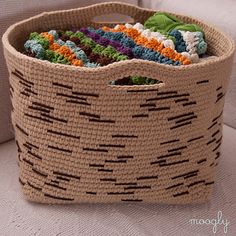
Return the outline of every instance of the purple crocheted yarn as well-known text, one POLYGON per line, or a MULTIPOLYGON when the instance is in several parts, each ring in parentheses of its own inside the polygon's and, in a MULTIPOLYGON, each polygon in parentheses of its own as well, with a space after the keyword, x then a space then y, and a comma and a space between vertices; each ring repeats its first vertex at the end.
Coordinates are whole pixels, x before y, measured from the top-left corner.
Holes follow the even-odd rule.
POLYGON ((90 31, 86 34, 90 36, 89 37, 93 39, 95 41, 99 40, 100 38, 101 37, 97 34, 93 32, 90 31))
POLYGON ((98 41, 97 39, 97 43, 101 45, 106 47, 106 46, 110 45, 110 40, 106 38, 102 37, 100 37, 98 41))
POLYGON ((123 47, 121 46, 123 45, 118 42, 113 40, 112 40, 110 40, 110 45, 115 48, 123 47))
POLYGON ((131 48, 120 46, 122 47, 117 48, 117 50, 123 54, 127 55, 128 57, 133 58, 133 56, 134 58, 133 53, 131 48))
POLYGON ((79 30, 79 31, 85 34, 86 35, 90 33, 90 32, 87 28, 83 27, 79 30))

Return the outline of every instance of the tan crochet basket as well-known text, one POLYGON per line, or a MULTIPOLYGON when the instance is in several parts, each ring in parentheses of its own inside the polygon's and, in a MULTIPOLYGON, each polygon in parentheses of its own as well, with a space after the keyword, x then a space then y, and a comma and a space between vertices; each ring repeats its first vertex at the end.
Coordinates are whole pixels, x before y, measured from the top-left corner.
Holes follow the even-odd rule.
POLYGON ((112 13, 120 13, 131 16, 135 21, 143 23, 154 11, 119 3, 104 3, 83 8, 63 11, 47 12, 15 24, 8 29, 3 37, 4 50, 10 76, 10 88, 13 107, 12 116, 18 148, 20 169, 20 181, 27 199, 34 201, 48 203, 105 202, 148 202, 182 204, 207 201, 210 197, 214 180, 214 173, 219 160, 222 135, 222 113, 234 52, 234 43, 229 37, 212 27, 189 17, 177 15, 182 20, 199 24, 205 31, 209 54, 216 55, 216 59, 187 66, 175 67, 136 59, 114 63, 107 66, 94 69, 55 64, 29 57, 20 53, 23 43, 31 32, 62 28, 66 29, 92 25, 97 26, 93 19, 97 15, 112 13), (110 81, 119 79, 132 75, 144 76, 163 81, 163 84, 134 86, 111 86, 110 81))

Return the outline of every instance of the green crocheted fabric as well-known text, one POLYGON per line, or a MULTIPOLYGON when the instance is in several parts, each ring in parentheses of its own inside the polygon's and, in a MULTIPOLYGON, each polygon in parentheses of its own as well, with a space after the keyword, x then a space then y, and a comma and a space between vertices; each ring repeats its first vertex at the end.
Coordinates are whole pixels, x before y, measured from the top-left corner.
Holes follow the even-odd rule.
POLYGON ((167 13, 161 12, 157 12, 152 16, 147 19, 144 24, 145 28, 153 31, 157 31, 165 35, 168 35, 168 33, 175 29, 177 30, 188 31, 194 32, 199 31, 203 33, 205 33, 203 31, 198 25, 194 24, 186 24, 174 16, 167 13))

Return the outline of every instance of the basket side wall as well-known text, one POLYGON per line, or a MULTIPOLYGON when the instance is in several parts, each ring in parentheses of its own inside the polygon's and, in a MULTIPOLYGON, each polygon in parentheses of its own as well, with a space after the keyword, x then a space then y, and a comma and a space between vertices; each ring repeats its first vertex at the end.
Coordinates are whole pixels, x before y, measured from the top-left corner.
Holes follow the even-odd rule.
MULTIPOLYGON (((84 79, 78 72, 57 71, 49 67, 37 65, 27 61, 20 61, 6 51, 6 55, 10 76, 13 109, 12 118, 15 129, 17 143, 19 147, 20 176, 25 194, 30 200, 45 202, 100 202, 135 201, 181 203, 204 201, 209 198, 214 177, 214 172, 220 153, 220 145, 222 136, 222 112, 227 84, 226 78, 229 74, 230 63, 226 62, 213 70, 205 71, 177 77, 172 75, 164 86, 156 86, 146 90, 125 88, 108 85, 109 76, 119 78, 127 74, 136 74, 149 68, 140 68, 140 64, 131 67, 129 63, 122 65, 122 69, 112 70, 94 77, 84 79), (187 173, 193 173, 192 178, 176 177, 187 173)), ((160 71, 157 77, 161 78, 162 74, 160 71)))

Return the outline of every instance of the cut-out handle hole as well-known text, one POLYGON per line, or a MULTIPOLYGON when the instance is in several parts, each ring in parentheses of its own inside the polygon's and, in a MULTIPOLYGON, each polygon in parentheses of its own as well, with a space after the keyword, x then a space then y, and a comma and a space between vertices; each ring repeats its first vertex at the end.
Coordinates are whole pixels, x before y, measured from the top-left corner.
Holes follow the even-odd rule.
POLYGON ((116 13, 112 13, 114 14, 107 14, 96 16, 92 19, 92 22, 95 23, 102 24, 111 23, 115 24, 122 23, 135 23, 135 20, 130 16, 122 14, 116 13))
POLYGON ((146 77, 140 76, 128 76, 130 77, 126 77, 116 80, 110 82, 110 85, 114 85, 114 86, 118 85, 119 86, 126 85, 130 86, 135 85, 150 85, 159 84, 163 83, 163 82, 159 80, 146 77))

